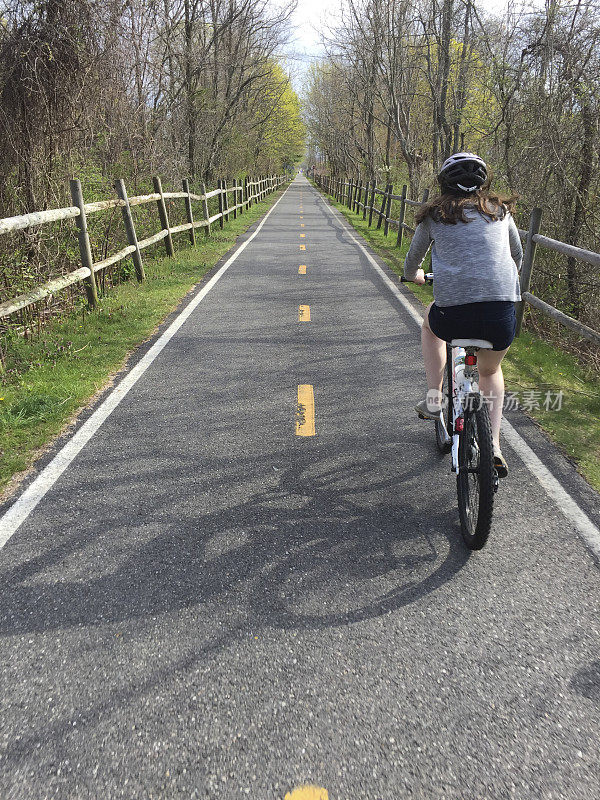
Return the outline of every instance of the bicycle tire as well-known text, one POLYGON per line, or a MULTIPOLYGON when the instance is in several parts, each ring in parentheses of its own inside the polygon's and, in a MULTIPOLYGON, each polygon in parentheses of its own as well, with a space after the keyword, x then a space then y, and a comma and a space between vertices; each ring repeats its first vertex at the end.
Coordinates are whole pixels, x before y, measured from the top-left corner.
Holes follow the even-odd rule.
POLYGON ((440 452, 446 454, 450 452, 452 447, 452 349, 450 345, 447 345, 447 356, 442 389, 444 407, 442 409, 442 415, 445 427, 437 421, 435 423, 436 439, 436 443, 440 452), (449 438, 449 442, 446 438, 446 431, 449 438))
POLYGON ((459 439, 459 471, 457 477, 457 494, 462 537, 467 547, 472 550, 479 550, 486 544, 491 528, 495 489, 495 474, 491 426, 488 408, 479 395, 469 395, 464 420, 464 426, 459 439))

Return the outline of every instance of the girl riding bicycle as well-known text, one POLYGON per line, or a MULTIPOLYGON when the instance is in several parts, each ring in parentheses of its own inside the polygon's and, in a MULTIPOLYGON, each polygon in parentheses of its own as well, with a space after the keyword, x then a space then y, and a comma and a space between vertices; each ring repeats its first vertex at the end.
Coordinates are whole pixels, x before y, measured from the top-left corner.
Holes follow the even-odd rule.
POLYGON ((488 402, 491 421, 495 464, 499 477, 508 475, 508 467, 501 452, 499 439, 504 395, 504 382, 501 363, 515 335, 516 321, 514 302, 520 300, 519 274, 523 254, 519 233, 512 217, 516 198, 503 198, 491 191, 487 166, 481 158, 471 153, 456 153, 445 161, 438 176, 440 194, 419 210, 416 216, 417 228, 405 260, 404 271, 406 279, 422 285, 425 279, 420 265, 432 244, 432 265, 434 276, 434 302, 427 308, 422 328, 421 341, 428 387, 427 399, 418 403, 414 410, 426 418, 439 420, 441 412, 443 372, 446 361, 446 343, 455 338, 475 338, 489 340, 493 345, 493 350, 481 349, 478 355, 479 385, 488 402))

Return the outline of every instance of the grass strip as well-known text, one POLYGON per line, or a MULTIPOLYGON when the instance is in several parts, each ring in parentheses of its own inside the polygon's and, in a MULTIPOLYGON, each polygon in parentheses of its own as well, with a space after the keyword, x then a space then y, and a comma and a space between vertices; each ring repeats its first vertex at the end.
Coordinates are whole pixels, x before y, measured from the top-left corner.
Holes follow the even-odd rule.
MULTIPOLYGON (((572 462, 593 488, 600 492, 600 393, 597 373, 571 355, 525 329, 513 343, 502 364, 506 385, 507 406, 517 398, 521 409, 537 423, 572 462)), ((404 236, 401 248, 395 248, 397 229, 390 227, 388 238, 384 236, 383 229, 377 230, 375 224, 376 214, 372 227, 358 215, 342 204, 328 197, 332 206, 337 208, 395 273, 402 275, 404 259, 410 244, 410 236, 404 236)), ((406 283, 406 287, 425 305, 433 300, 432 286, 406 283)), ((423 266, 426 272, 432 267, 429 253, 423 266)), ((414 225, 411 212, 407 208, 407 223, 414 225)))
POLYGON ((14 489, 25 472, 43 451, 123 366, 133 350, 150 337, 165 318, 177 308, 183 298, 236 242, 236 238, 266 213, 280 195, 279 190, 228 223, 222 230, 215 225, 210 239, 197 233, 197 247, 184 243, 188 233, 178 234, 181 250, 176 250, 174 258, 144 255, 146 279, 142 286, 134 280, 116 286, 100 298, 98 308, 92 311, 84 305, 66 316, 54 320, 43 328, 39 338, 26 340, 15 334, 6 334, 6 370, 0 383, 0 498, 5 499, 14 489))

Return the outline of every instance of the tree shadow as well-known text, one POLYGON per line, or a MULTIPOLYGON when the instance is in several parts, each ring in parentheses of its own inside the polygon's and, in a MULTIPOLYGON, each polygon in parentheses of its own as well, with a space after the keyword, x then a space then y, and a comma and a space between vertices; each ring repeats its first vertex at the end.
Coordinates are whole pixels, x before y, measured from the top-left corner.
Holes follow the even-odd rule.
POLYGON ((117 498, 129 496, 129 477, 111 472, 111 464, 105 465, 109 476, 97 487, 99 497, 114 497, 116 502, 94 518, 94 509, 86 509, 87 523, 64 516, 59 543, 37 556, 2 570, 0 634, 39 632, 79 625, 99 625, 164 613, 217 600, 234 592, 252 613, 252 625, 328 627, 356 622, 392 611, 439 587, 461 568, 469 557, 454 530, 447 531, 448 511, 427 512, 404 498, 423 472, 420 464, 393 470, 394 448, 378 448, 357 461, 343 444, 334 451, 328 446, 297 447, 292 461, 282 453, 242 457, 234 463, 216 458, 199 466, 193 454, 173 472, 172 468, 135 475, 135 484, 158 487, 124 508, 117 498), (204 504, 214 475, 219 476, 220 492, 239 495, 234 502, 202 512, 196 500, 204 504), (183 498, 192 499, 193 507, 182 505, 183 498))
POLYGON ((597 704, 600 704, 600 661, 595 661, 578 671, 571 680, 570 687, 579 694, 597 704))

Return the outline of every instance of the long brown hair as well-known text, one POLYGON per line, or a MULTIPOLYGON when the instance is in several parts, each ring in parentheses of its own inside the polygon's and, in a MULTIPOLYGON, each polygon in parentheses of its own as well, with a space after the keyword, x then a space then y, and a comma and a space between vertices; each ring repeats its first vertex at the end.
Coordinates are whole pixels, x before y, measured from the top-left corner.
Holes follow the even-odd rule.
POLYGON ((467 223, 472 221, 472 217, 466 217, 465 209, 475 210, 490 221, 496 221, 503 218, 507 212, 514 213, 518 196, 516 195, 506 196, 490 191, 491 178, 489 178, 477 192, 467 194, 445 189, 416 212, 415 219, 417 225, 429 216, 435 221, 445 224, 456 224, 460 221, 467 223))

